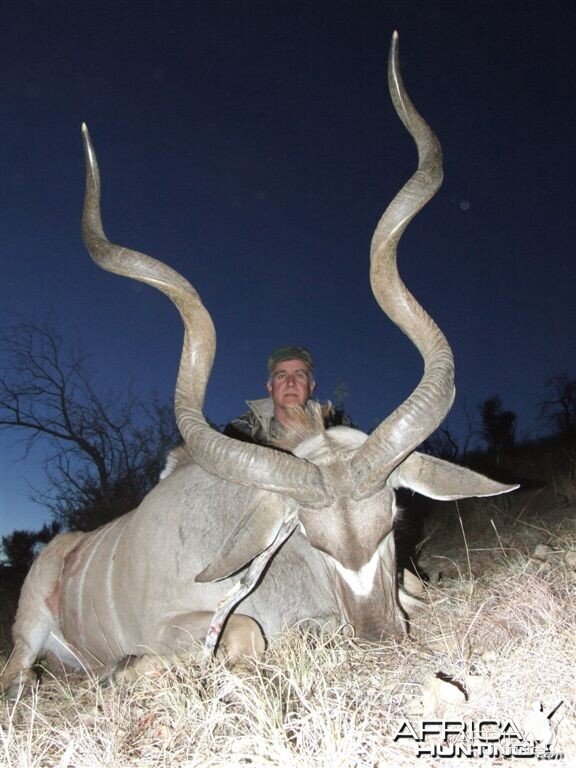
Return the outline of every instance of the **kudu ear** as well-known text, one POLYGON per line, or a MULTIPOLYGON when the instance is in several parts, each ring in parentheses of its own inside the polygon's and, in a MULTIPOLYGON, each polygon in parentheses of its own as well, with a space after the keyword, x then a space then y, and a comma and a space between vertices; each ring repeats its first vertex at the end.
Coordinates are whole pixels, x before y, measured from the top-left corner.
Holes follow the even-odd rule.
POLYGON ((413 451, 391 474, 386 483, 395 488, 407 488, 417 492, 429 498, 439 500, 454 500, 472 497, 493 496, 513 491, 520 486, 499 483, 471 470, 434 457, 413 451))
POLYGON ((196 582, 204 583, 221 580, 235 573, 272 545, 286 516, 286 506, 280 498, 271 493, 261 493, 255 502, 226 540, 213 561, 201 572, 195 578, 196 582))

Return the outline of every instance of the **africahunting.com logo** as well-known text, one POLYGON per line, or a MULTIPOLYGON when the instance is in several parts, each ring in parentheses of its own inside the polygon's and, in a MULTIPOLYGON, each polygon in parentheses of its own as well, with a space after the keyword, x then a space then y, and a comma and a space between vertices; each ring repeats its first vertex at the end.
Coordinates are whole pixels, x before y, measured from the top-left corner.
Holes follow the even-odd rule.
POLYGON ((552 719, 563 702, 558 703, 551 711, 546 712, 540 702, 535 702, 520 728, 513 720, 424 720, 416 726, 410 720, 402 720, 393 738, 395 742, 414 743, 416 757, 449 758, 471 757, 506 758, 518 757, 542 760, 558 760, 563 758, 564 754, 556 750, 556 740, 555 729, 552 719))

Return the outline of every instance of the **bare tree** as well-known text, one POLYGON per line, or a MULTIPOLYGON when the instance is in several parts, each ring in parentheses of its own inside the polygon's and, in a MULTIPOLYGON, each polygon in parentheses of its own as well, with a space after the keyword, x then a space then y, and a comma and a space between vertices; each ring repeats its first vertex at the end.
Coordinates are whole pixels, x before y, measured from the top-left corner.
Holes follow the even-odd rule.
POLYGON ((576 379, 564 371, 550 378, 546 385, 548 393, 548 398, 540 403, 540 414, 548 420, 560 435, 576 435, 576 379))
POLYGON ((464 402, 461 407, 462 420, 467 427, 460 426, 459 430, 455 432, 447 426, 441 426, 424 441, 420 449, 425 453, 453 462, 464 460, 470 449, 470 444, 481 434, 478 425, 478 418, 474 416, 464 402))
POLYGON ((420 449, 425 453, 450 461, 456 461, 459 455, 460 451, 458 443, 453 434, 447 428, 438 428, 430 437, 425 440, 420 449))
POLYGON ((62 337, 50 323, 42 327, 24 321, 0 334, 3 366, 0 370, 0 428, 18 430, 23 433, 26 451, 41 441, 52 449, 45 466, 50 487, 35 498, 50 509, 55 519, 68 529, 91 529, 135 507, 156 481, 168 449, 178 441, 178 433, 171 409, 152 397, 145 401, 131 392, 96 392, 86 356, 77 350, 65 348, 62 337))
POLYGON ((515 434, 517 417, 515 413, 511 411, 503 410, 501 398, 496 394, 479 405, 482 421, 481 434, 489 449, 494 451, 499 456, 504 451, 508 450, 514 446, 515 442, 515 434))

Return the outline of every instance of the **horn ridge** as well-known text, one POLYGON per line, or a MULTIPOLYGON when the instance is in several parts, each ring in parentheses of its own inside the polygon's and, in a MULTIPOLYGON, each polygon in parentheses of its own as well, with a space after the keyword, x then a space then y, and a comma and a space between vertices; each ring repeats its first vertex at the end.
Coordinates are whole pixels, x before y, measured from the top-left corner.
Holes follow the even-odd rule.
POLYGON ((216 333, 210 316, 193 286, 177 272, 162 262, 138 251, 114 244, 107 239, 102 225, 100 205, 101 190, 98 163, 87 127, 82 125, 86 164, 86 182, 82 224, 83 241, 92 258, 102 269, 146 283, 161 291, 176 305, 184 325, 184 340, 175 393, 175 410, 178 426, 194 460, 208 472, 227 480, 290 496, 306 504, 314 505, 325 499, 325 490, 319 469, 305 460, 259 446, 240 442, 223 435, 210 427, 202 413, 206 387, 211 372, 216 346, 216 333))
POLYGON ((385 211, 377 226, 372 240, 370 280, 373 293, 381 309, 414 343, 424 360, 424 374, 412 394, 387 418, 374 431, 352 460, 352 470, 356 485, 355 493, 359 498, 368 495, 383 484, 391 471, 441 423, 452 405, 454 394, 454 364, 451 348, 440 329, 403 283, 397 268, 397 246, 408 224, 438 191, 443 179, 442 152, 438 139, 412 103, 405 89, 400 71, 398 49, 398 36, 395 31, 392 39, 388 69, 388 82, 390 94, 397 113, 414 140, 418 153, 418 167, 385 211))

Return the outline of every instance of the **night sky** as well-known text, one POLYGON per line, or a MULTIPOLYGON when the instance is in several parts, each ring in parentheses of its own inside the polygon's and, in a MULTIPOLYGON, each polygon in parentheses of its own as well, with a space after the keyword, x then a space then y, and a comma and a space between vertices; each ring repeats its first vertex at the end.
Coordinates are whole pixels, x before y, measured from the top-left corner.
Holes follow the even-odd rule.
MULTIPOLYGON (((548 378, 565 370, 574 375, 576 344, 574 175, 576 171, 576 10, 565 0, 399 0, 307 0, 132 0, 67 2, 19 0, 3 10, 0 37, 0 206, 1 325, 13 324, 22 315, 39 324, 52 312, 71 344, 80 339, 96 373, 95 386, 122 388, 130 379, 143 393, 155 388, 166 403, 172 398, 182 338, 180 319, 168 299, 151 289, 98 270, 86 253, 79 234, 84 177, 80 124, 87 121, 102 168, 104 224, 109 238, 165 260, 193 282, 215 320, 219 345, 206 403, 207 417, 221 425, 245 410, 244 400, 264 396, 266 355, 277 345, 302 344, 313 350, 321 399, 334 399, 338 382, 346 384, 346 408, 361 428, 370 429, 407 397, 423 373, 420 357, 405 337, 383 316, 371 294, 368 276, 369 243, 380 214, 416 168, 416 149, 392 108, 386 85, 387 52, 393 29, 399 30, 402 72, 410 97, 440 138, 445 156, 445 182, 438 195, 410 226, 399 247, 399 267, 405 282, 447 334, 456 355, 457 400, 446 425, 458 435, 465 429, 464 407, 474 414, 479 401, 497 393, 518 416, 519 437, 538 431, 537 410, 548 378)), ((48 517, 45 509, 29 501, 29 483, 42 487, 42 450, 24 457, 16 431, 2 435, 0 535, 17 528, 39 528, 48 517)))

